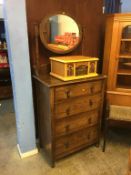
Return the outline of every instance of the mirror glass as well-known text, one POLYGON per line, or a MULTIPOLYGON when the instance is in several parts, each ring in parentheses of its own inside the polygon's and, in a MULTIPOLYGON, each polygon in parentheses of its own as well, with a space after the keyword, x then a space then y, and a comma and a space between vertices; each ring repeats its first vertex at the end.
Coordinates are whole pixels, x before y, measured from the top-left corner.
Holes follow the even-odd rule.
POLYGON ((70 17, 66 15, 58 14, 47 18, 42 20, 42 21, 40 24, 40 37, 42 42, 45 46, 45 47, 54 52, 62 54, 67 53, 73 50, 77 47, 80 42, 81 38, 81 32, 80 28, 76 22, 70 17))

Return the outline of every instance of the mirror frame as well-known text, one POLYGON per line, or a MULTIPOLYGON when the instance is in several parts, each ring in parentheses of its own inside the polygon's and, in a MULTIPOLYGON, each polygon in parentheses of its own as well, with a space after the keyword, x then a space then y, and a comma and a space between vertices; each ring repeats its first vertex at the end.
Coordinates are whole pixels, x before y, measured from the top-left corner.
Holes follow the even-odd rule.
POLYGON ((82 31, 81 27, 72 16, 69 15, 64 12, 60 13, 61 12, 57 13, 56 13, 52 15, 49 15, 42 19, 39 25, 39 33, 42 44, 44 45, 46 49, 49 49, 47 50, 54 52, 52 53, 63 54, 69 53, 76 49, 80 43, 82 39, 82 31), (48 46, 48 45, 43 34, 43 27, 46 22, 50 17, 55 16, 57 15, 64 15, 68 17, 72 18, 77 25, 79 30, 79 40, 77 44, 73 47, 69 49, 64 51, 62 50, 63 51, 58 51, 48 46))

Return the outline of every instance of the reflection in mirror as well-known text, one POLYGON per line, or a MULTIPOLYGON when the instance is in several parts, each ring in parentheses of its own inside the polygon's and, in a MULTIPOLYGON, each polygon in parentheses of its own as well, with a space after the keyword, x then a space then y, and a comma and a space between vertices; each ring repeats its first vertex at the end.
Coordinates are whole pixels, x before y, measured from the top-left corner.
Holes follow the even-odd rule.
POLYGON ((63 15, 60 14, 52 16, 45 20, 42 20, 41 24, 40 25, 40 37, 43 44, 50 50, 56 53, 67 53, 73 50, 79 44, 81 37, 81 33, 80 29, 75 21, 70 17, 66 15, 63 15))

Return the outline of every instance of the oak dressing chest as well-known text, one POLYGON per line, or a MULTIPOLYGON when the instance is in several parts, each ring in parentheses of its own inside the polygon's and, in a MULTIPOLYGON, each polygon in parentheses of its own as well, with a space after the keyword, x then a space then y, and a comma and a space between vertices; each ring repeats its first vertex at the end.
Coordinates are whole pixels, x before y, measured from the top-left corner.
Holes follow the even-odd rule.
POLYGON ((86 79, 75 80, 66 82, 59 80, 48 75, 43 76, 36 77, 38 76, 32 76, 34 77, 36 93, 37 111, 38 123, 40 143, 41 146, 44 150, 53 168, 55 161, 90 145, 99 143, 100 135, 101 116, 102 112, 104 91, 104 86, 105 76, 98 76, 86 79))
MULTIPOLYGON (((46 154, 53 167, 56 160, 75 152, 88 146, 99 142, 99 138, 101 121, 101 115, 103 103, 104 87, 105 77, 97 75, 94 77, 65 81, 60 80, 49 75, 51 67, 49 58, 52 57, 81 55, 100 58, 102 51, 102 45, 104 17, 102 13, 103 2, 101 1, 97 2, 92 0, 90 6, 88 0, 81 0, 81 7, 79 9, 80 4, 70 0, 66 0, 66 4, 62 1, 42 0, 39 4, 37 0, 30 1, 26 1, 28 31, 31 62, 33 81, 35 114, 36 120, 36 133, 38 130, 38 137, 40 141, 40 145, 46 154), (89 19, 91 15, 94 19, 89 19), (86 15, 86 19, 82 17, 86 15), (93 25, 91 25, 91 21, 93 21, 93 25)), ((82 65, 82 67, 78 67, 78 74, 85 74, 86 70, 86 67, 82 65)))

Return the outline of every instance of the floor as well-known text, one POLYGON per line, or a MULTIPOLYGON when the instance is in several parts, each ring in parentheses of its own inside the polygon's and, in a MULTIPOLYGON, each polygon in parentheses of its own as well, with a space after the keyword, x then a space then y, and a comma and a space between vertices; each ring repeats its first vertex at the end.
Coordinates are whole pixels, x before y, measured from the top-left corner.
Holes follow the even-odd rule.
POLYGON ((127 171, 128 157, 129 147, 131 143, 130 133, 125 131, 123 132, 115 130, 112 130, 109 135, 108 143, 107 148, 105 154, 101 150, 101 145, 99 148, 92 146, 86 149, 61 160, 57 162, 55 168, 51 168, 47 162, 41 149, 38 154, 28 158, 21 160, 19 156, 16 144, 17 144, 16 137, 15 118, 14 113, 7 113, 0 115, 0 175, 57 175, 125 175, 127 171))

